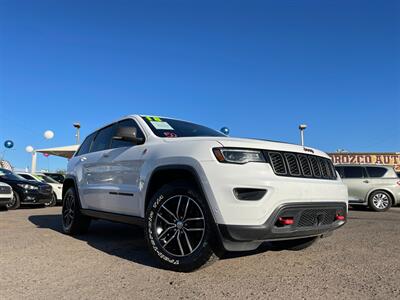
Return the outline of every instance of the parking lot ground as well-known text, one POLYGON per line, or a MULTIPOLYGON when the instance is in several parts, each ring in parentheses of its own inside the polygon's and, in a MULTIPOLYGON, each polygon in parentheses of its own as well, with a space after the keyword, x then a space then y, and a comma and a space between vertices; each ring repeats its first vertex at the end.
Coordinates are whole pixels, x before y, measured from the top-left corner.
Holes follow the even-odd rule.
POLYGON ((400 207, 384 213, 376 213, 369 211, 350 211, 349 222, 330 237, 321 240, 312 247, 301 252, 273 251, 266 246, 253 253, 242 253, 220 260, 205 268, 189 274, 177 273, 159 269, 148 253, 143 238, 142 230, 136 227, 96 220, 92 225, 89 234, 76 238, 61 234, 60 207, 47 208, 29 208, 0 212, 0 299, 147 299, 151 298, 176 299, 197 298, 220 299, 226 298, 301 299, 391 299, 400 298, 400 207))

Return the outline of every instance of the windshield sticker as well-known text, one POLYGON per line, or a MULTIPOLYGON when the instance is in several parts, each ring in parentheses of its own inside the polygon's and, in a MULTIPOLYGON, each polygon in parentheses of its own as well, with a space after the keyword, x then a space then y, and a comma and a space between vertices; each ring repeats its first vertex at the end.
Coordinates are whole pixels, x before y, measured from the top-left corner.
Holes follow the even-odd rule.
POLYGON ((158 130, 174 130, 167 122, 159 121, 150 121, 150 122, 154 127, 155 128, 158 130))
POLYGON ((178 137, 176 133, 172 132, 164 132, 164 135, 169 138, 174 138, 178 137))

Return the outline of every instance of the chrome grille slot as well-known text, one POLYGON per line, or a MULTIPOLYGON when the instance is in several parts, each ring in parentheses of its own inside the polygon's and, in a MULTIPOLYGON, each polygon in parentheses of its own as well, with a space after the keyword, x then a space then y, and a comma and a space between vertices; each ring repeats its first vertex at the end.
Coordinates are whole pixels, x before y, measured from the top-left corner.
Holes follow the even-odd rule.
POLYGON ((301 173, 299 165, 297 161, 296 155, 295 155, 291 153, 286 153, 284 154, 288 168, 290 175, 297 176, 301 176, 301 173))
POLYGON ((281 153, 275 152, 268 152, 269 158, 271 162, 274 172, 278 175, 285 175, 287 174, 285 165, 283 157, 281 153))
POLYGON ((318 161, 316 157, 311 156, 309 159, 312 167, 314 177, 319 178, 321 177, 321 173, 320 168, 318 161))
POLYGON ((325 178, 330 178, 331 176, 331 170, 330 170, 328 162, 324 159, 320 159, 320 163, 322 172, 322 176, 325 178))
POLYGON ((306 155, 303 155, 299 154, 298 156, 299 160, 303 175, 307 177, 312 177, 312 172, 310 163, 306 155))

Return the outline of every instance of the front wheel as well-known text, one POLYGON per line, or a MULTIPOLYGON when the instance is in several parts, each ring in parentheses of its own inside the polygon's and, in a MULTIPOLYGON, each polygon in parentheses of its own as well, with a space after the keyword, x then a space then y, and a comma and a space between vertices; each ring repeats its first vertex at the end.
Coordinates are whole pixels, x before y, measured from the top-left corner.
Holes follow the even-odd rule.
POLYGON ((369 200, 369 207, 373 210, 377 212, 383 212, 389 210, 392 204, 391 198, 389 194, 383 191, 375 191, 370 195, 369 200))
POLYGON ((55 193, 53 193, 51 200, 49 202, 45 203, 45 207, 52 207, 56 205, 57 201, 57 197, 55 193))
POLYGON ((306 238, 290 240, 272 242, 272 245, 273 249, 280 250, 284 250, 299 251, 307 248, 314 244, 319 238, 320 237, 309 237, 311 238, 306 238))
POLYGON ((215 257, 210 244, 213 234, 213 220, 206 204, 204 197, 194 188, 188 183, 180 182, 176 182, 164 186, 153 196, 148 206, 146 213, 145 236, 149 249, 152 254, 163 267, 174 271, 187 272, 193 271, 201 267, 215 257))
POLYGON ((76 195, 75 189, 72 187, 68 189, 63 198, 62 215, 62 225, 64 233, 71 235, 83 234, 87 232, 90 225, 91 219, 81 213, 79 200, 76 195))
POLYGON ((20 198, 17 192, 13 191, 13 196, 11 200, 8 204, 6 204, 7 209, 12 210, 16 209, 20 207, 20 198))

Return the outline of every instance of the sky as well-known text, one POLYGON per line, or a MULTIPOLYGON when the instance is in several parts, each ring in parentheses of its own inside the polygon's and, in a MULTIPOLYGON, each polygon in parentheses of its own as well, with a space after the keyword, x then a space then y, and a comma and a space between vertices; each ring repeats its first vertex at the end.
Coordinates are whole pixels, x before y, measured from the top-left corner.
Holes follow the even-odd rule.
MULTIPOLYGON (((3 154, 17 169, 30 166, 31 157, 24 148, 31 144, 35 149, 75 144, 75 130, 71 123, 81 122, 81 135, 85 136, 95 129, 120 117, 131 114, 144 114, 174 117, 192 121, 217 129, 228 126, 232 136, 269 139, 299 143, 298 124, 308 124, 305 134, 305 144, 329 152, 341 149, 352 151, 400 151, 400 1, 309 0, 299 1, 188 1, 184 0, 154 1, 84 1, 0 0, 0 157, 4 151, 4 140, 14 140, 15 147, 3 154), (43 136, 45 130, 55 131, 54 139, 46 140, 43 136)), ((39 155, 38 168, 66 169, 67 159, 39 155)))

